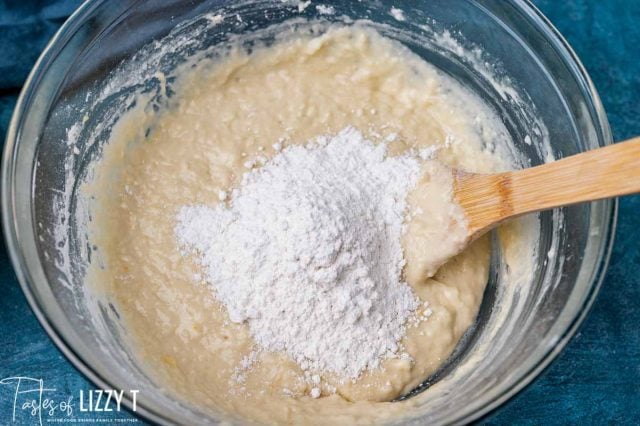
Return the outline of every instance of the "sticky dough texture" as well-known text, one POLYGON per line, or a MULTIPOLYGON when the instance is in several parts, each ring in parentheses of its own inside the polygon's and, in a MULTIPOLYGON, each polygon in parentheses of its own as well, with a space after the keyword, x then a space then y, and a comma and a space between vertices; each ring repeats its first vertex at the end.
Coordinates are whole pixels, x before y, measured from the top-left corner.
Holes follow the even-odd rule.
MULTIPOLYGON (((175 217, 180 206, 195 204, 216 205, 220 192, 237 186, 248 158, 275 155, 272 145, 284 138, 285 143, 302 143, 319 135, 334 134, 348 126, 357 127, 368 139, 379 142, 395 139, 389 143, 390 154, 438 144, 438 160, 450 166, 476 172, 488 172, 511 167, 506 154, 490 142, 505 137, 505 129, 488 108, 459 85, 395 43, 366 28, 335 28, 318 37, 299 33, 268 47, 258 48, 251 54, 235 48, 222 60, 202 64, 180 77, 168 109, 159 113, 141 107, 132 109, 118 123, 90 182, 83 184, 83 194, 96 198, 90 232, 106 268, 93 267, 88 275, 91 285, 108 295, 125 319, 135 349, 150 371, 179 396, 209 410, 238 414, 262 422, 350 423, 378 421, 402 409, 403 403, 385 404, 418 386, 444 362, 477 315, 487 280, 490 246, 488 239, 480 239, 427 280, 419 268, 429 252, 419 245, 427 226, 419 220, 410 221, 403 243, 407 262, 406 277, 418 297, 429 302, 433 315, 417 327, 410 327, 402 344, 414 360, 387 359, 380 370, 369 372, 352 384, 322 377, 323 398, 309 398, 313 385, 294 362, 279 354, 261 354, 249 370, 238 369, 254 347, 246 325, 231 323, 225 311, 198 276, 199 271, 193 259, 181 255, 174 236, 175 217), (333 385, 337 394, 325 397, 333 385)), ((428 197, 417 190, 408 196, 411 209, 428 208, 428 197)))

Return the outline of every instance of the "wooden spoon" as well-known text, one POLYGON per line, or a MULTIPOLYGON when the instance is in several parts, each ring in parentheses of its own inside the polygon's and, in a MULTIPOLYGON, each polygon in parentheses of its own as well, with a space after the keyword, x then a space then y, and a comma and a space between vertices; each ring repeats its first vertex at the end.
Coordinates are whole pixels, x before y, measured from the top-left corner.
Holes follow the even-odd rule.
POLYGON ((454 175, 454 197, 463 209, 468 222, 467 230, 470 242, 506 220, 524 214, 582 202, 597 200, 640 192, 640 137, 628 141, 590 151, 539 166, 522 170, 493 174, 476 174, 457 171, 454 175))

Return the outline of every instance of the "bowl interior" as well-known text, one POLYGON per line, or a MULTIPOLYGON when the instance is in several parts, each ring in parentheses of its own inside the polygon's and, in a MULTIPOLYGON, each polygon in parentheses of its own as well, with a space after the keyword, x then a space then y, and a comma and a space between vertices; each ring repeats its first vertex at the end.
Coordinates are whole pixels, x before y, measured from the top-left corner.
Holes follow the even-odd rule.
MULTIPOLYGON (((127 333, 115 307, 84 290, 83 276, 95 250, 77 218, 84 214, 76 196, 77 186, 99 154, 119 113, 134 101, 132 94, 142 92, 153 94, 159 90, 158 71, 170 77, 185 58, 208 51, 236 34, 246 34, 277 25, 304 25, 304 19, 321 19, 349 24, 361 18, 387 36, 397 40, 473 90, 497 111, 514 140, 513 155, 524 168, 611 143, 611 137, 599 100, 577 60, 541 16, 525 2, 450 0, 394 1, 394 7, 404 10, 404 21, 392 17, 389 6, 377 1, 331 1, 335 14, 322 16, 313 5, 302 8, 297 2, 263 1, 166 0, 155 2, 95 0, 87 2, 61 30, 38 63, 19 102, 9 135, 3 166, 3 194, 4 224, 12 258, 25 292, 45 328, 76 366, 102 387, 140 390, 138 412, 158 422, 199 423, 211 417, 175 398, 148 375, 127 346, 127 333), (207 12, 235 18, 214 26, 201 15, 207 12), (191 40, 174 49, 164 49, 169 41, 191 40)), ((594 296, 606 262, 612 227, 612 202, 606 201, 542 213, 535 219, 537 255, 531 261, 533 279, 520 283, 505 262, 498 235, 494 236, 492 274, 476 325, 469 331, 449 361, 420 387, 403 399, 409 417, 439 423, 478 418, 529 382, 559 351, 580 322, 594 296)))

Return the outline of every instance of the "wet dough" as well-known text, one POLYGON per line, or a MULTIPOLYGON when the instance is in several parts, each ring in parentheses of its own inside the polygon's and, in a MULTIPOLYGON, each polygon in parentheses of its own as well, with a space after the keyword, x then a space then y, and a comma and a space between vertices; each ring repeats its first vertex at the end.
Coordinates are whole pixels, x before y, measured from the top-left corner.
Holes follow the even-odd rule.
MULTIPOLYGON (((91 235, 106 268, 91 268, 90 283, 108 295, 125 319, 137 352, 156 377, 177 395, 211 411, 224 411, 268 423, 368 423, 402 409, 402 403, 385 404, 416 387, 445 361, 477 315, 487 280, 490 249, 488 239, 481 239, 443 267, 429 280, 411 269, 425 255, 419 248, 420 222, 411 222, 403 243, 408 262, 407 279, 418 297, 429 302, 433 315, 417 327, 410 327, 402 344, 414 360, 392 359, 385 361, 382 369, 367 373, 354 383, 342 383, 325 376, 322 381, 323 398, 315 399, 308 397, 312 384, 295 363, 280 354, 261 354, 250 369, 242 369, 243 360, 252 352, 253 344, 246 325, 230 323, 225 312, 200 278, 194 260, 181 255, 174 233, 176 211, 185 204, 218 204, 220 191, 232 189, 245 169, 244 162, 259 155, 273 156, 275 143, 302 143, 321 134, 335 134, 347 126, 355 126, 372 141, 389 141, 391 154, 434 144, 440 146, 438 159, 451 166, 481 173, 509 167, 504 155, 485 149, 492 136, 505 131, 495 116, 460 85, 389 40, 366 28, 331 28, 322 36, 296 34, 269 47, 257 48, 251 55, 239 48, 231 50, 224 59, 202 64, 180 77, 168 106, 159 112, 146 108, 134 108, 119 121, 90 182, 82 188, 86 197, 95 197, 91 235)), ((419 195, 409 197, 413 209, 421 203, 419 195)))

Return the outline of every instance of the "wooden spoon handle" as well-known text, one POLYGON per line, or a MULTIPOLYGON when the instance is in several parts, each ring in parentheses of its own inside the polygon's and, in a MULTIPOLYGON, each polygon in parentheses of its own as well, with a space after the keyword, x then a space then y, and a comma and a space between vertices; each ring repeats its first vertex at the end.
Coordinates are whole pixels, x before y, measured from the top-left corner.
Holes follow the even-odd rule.
POLYGON ((640 192, 640 137, 630 140, 565 158, 554 162, 522 170, 488 175, 470 174, 459 174, 456 178, 454 191, 469 220, 469 235, 477 236, 500 222, 519 215, 587 201, 591 201, 640 192))

